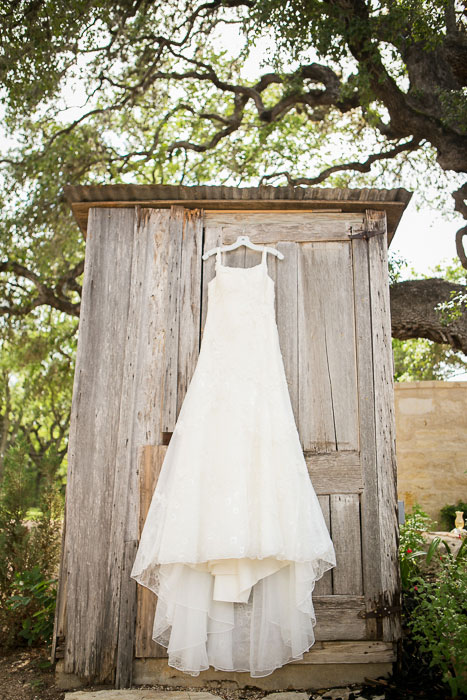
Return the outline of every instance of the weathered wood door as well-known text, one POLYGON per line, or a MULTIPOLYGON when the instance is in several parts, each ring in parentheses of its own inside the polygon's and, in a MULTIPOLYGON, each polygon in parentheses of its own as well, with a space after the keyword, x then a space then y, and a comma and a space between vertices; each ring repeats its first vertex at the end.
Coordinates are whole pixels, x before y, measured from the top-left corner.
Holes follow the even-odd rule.
MULTIPOLYGON (((391 643, 400 636, 393 384, 385 212, 354 213, 285 211, 212 211, 139 207, 120 210, 121 224, 128 234, 115 235, 115 219, 109 224, 109 209, 91 209, 86 257, 85 279, 73 411, 78 411, 84 395, 89 419, 71 420, 77 431, 70 434, 70 451, 82 451, 68 480, 64 567, 68 572, 55 633, 64 640, 64 670, 103 680, 110 675, 123 688, 130 677, 132 658, 166 657, 165 649, 151 640, 156 597, 129 579, 129 571, 162 462, 196 363, 207 313, 207 285, 214 274, 215 255, 203 262, 201 254, 220 243, 228 244, 245 232, 254 243, 274 246, 284 254, 284 260, 268 255, 268 272, 275 282, 276 318, 291 400, 309 472, 335 545, 338 566, 318 583, 314 594, 317 642, 353 642, 354 662, 364 664, 369 642, 380 641, 386 660, 394 658, 391 643), (89 494, 83 485, 88 478, 97 501, 86 526, 79 520, 89 494), (100 252, 108 257, 104 279, 92 267, 100 252), (87 377, 79 374, 87 351, 93 357, 87 377), (111 296, 112 314, 102 311, 111 296), (104 402, 116 390, 119 401, 104 402), (90 529, 101 533, 89 543, 90 529), (94 421, 105 404, 97 429, 94 421), (96 389, 96 376, 101 383, 101 394, 96 389)), ((226 265, 245 267, 258 263, 259 253, 242 247, 228 254, 226 265)), ((319 646, 307 655, 311 664, 319 646)))

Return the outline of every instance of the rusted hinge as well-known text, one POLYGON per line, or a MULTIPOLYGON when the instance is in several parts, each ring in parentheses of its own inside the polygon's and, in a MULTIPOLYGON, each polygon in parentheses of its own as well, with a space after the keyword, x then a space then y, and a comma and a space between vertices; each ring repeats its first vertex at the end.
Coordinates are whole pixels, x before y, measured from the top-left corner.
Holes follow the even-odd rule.
POLYGON ((362 238, 367 240, 371 237, 378 235, 384 234, 385 232, 386 231, 370 230, 362 230, 364 231, 360 231, 357 233, 349 233, 348 236, 350 239, 357 238, 362 238))
POLYGON ((361 611, 358 613, 358 617, 363 619, 372 618, 380 619, 388 616, 392 614, 399 613, 402 608, 398 605, 392 605, 394 606, 386 605, 381 605, 376 607, 370 611, 361 611))

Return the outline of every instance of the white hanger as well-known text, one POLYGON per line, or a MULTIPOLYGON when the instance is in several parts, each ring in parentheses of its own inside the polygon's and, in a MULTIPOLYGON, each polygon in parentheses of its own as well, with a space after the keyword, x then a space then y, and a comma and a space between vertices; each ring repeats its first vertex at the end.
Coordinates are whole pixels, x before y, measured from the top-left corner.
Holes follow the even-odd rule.
POLYGON ((234 243, 224 246, 219 246, 211 249, 201 256, 204 261, 210 256, 220 251, 229 251, 237 248, 242 245, 243 245, 254 250, 262 251, 265 249, 272 254, 276 255, 280 260, 284 259, 284 255, 277 249, 267 246, 262 246, 252 243, 247 235, 240 235, 234 243))

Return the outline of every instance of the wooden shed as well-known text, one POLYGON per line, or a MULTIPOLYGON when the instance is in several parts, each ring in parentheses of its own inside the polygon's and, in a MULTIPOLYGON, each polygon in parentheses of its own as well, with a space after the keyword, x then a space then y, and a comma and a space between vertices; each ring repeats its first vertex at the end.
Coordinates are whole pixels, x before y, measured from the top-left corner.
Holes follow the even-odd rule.
MULTIPOLYGON (((360 190, 278 187, 245 188, 114 185, 67 187, 65 193, 87 241, 69 440, 65 523, 52 657, 61 688, 100 682, 123 688, 145 683, 205 687, 221 683, 275 689, 324 687, 389 673, 396 658, 400 629, 400 604, 393 383, 387 249, 411 194, 405 190, 360 190), (337 567, 319 582, 313 596, 317 616, 316 643, 302 660, 285 665, 264 678, 209 669, 195 678, 168 667, 166 650, 151 640, 156 597, 129 577, 146 513, 177 417, 197 361, 207 311, 207 284, 214 275, 215 255, 203 262, 201 254, 219 244, 230 244, 243 232, 256 243, 274 246, 284 254, 283 261, 268 255, 268 270, 275 283, 275 307, 281 347, 294 414, 309 471, 336 548, 337 567)), ((228 266, 248 267, 258 263, 258 253, 243 246, 228 254, 228 266)))

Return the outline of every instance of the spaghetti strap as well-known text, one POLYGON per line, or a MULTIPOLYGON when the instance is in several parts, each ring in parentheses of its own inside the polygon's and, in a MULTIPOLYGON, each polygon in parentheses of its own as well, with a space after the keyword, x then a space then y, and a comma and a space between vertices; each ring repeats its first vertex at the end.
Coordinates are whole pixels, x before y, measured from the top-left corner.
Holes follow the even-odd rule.
POLYGON ((265 269, 266 272, 268 272, 267 267, 267 248, 263 248, 261 264, 265 269))
POLYGON ((221 251, 220 247, 217 248, 216 259, 216 266, 222 266, 221 255, 221 251))

